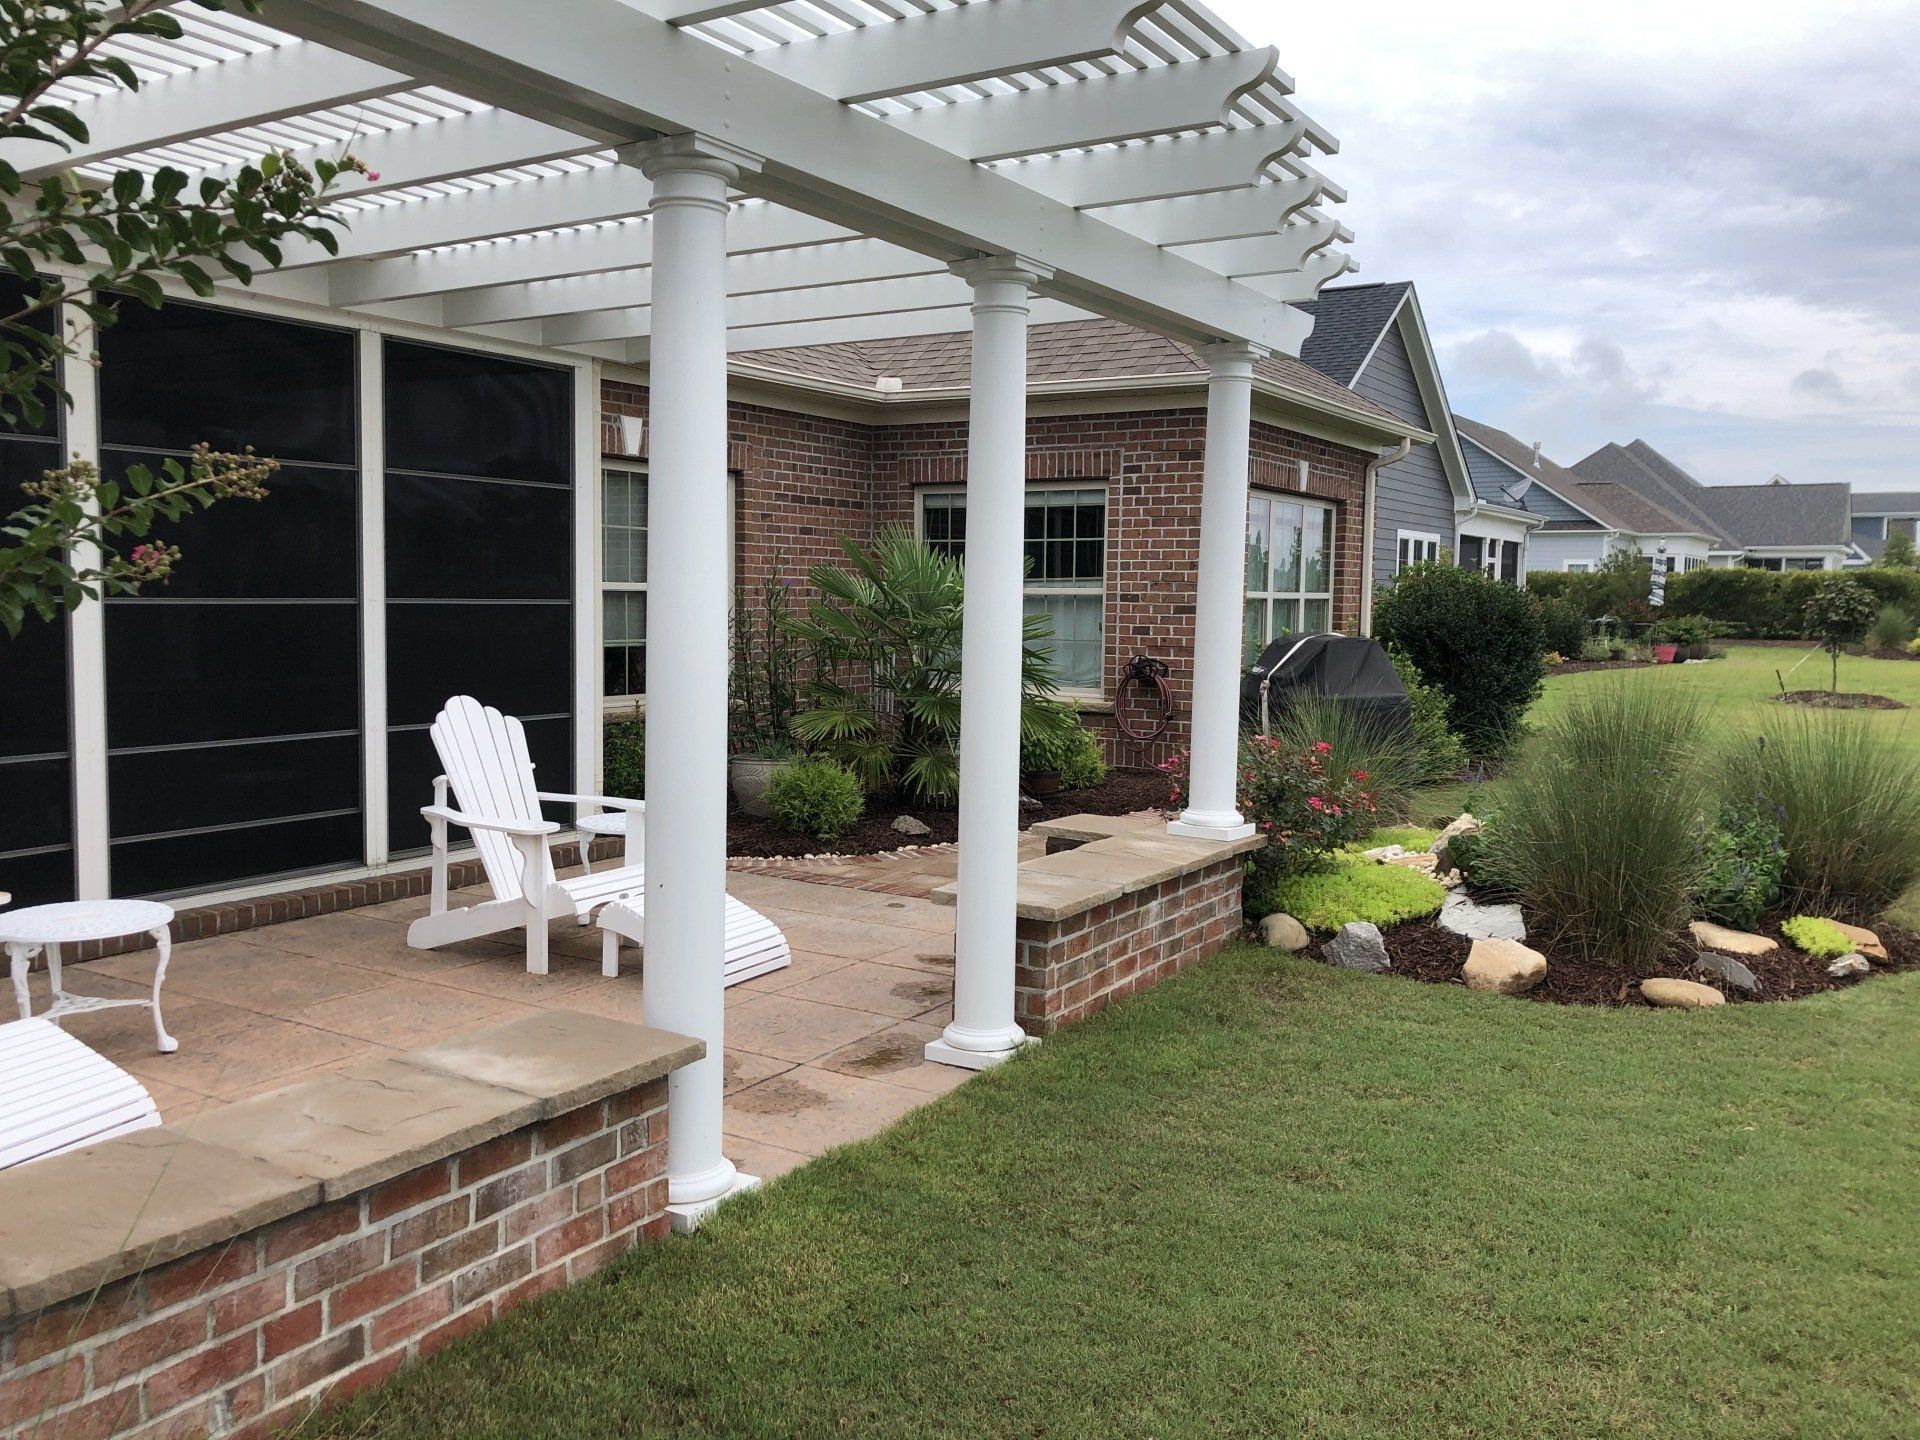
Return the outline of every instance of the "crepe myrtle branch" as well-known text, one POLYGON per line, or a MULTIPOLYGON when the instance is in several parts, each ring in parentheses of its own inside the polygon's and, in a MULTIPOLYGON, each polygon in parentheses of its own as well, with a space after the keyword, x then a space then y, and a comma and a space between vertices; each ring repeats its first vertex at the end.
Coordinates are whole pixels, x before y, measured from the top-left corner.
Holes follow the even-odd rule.
MULTIPOLYGON (((308 241, 335 255, 344 218, 330 208, 346 175, 379 178, 343 147, 340 156, 303 163, 285 151, 270 152, 227 176, 194 180, 177 168, 90 167, 27 179, 0 159, 0 429, 45 429, 49 408, 67 402, 59 377, 62 361, 99 365, 90 337, 113 322, 126 297, 158 309, 171 279, 203 298, 214 295, 215 274, 249 286, 258 268, 279 266, 287 243, 308 241)), ((84 460, 23 488, 31 502, 0 521, 0 624, 15 633, 29 613, 50 617, 58 607, 101 591, 126 592, 167 576, 180 554, 169 542, 151 541, 122 556, 114 544, 223 497, 260 498, 274 463, 253 456, 220 454, 201 446, 187 463, 167 461, 160 478, 136 468, 118 482, 104 482, 84 460), (99 563, 76 568, 70 552, 80 546, 99 546, 99 563)), ((90 140, 83 114, 66 100, 76 82, 135 92, 142 77, 112 40, 176 40, 183 28, 164 0, 0 0, 0 142, 27 141, 67 151, 90 140)), ((261 0, 239 0, 240 8, 257 14, 261 0)), ((196 0, 206 10, 224 9, 223 0, 196 0)))

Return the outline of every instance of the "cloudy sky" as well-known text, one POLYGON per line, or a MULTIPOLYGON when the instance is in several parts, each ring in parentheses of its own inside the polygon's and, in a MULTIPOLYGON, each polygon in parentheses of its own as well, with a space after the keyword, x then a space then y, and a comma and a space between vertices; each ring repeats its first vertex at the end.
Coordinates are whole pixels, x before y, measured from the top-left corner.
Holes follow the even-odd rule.
POLYGON ((1708 483, 1849 480, 1861 489, 1920 488, 1920 6, 1915 0, 1573 0, 1473 0, 1453 5, 1357 0, 1322 7, 1271 0, 1215 0, 1216 8, 1253 40, 1277 45, 1302 107, 1341 137, 1342 151, 1323 165, 1352 195, 1339 212, 1355 231, 1362 280, 1416 280, 1455 409, 1512 431, 1568 464, 1609 440, 1643 437, 1708 483))

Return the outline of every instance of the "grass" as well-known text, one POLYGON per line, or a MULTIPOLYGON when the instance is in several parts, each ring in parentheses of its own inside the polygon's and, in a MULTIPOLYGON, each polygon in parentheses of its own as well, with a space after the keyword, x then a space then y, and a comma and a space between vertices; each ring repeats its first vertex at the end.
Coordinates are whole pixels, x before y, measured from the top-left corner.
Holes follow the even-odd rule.
POLYGON ((1409 851, 1427 851, 1438 838, 1440 829, 1417 826, 1394 826, 1377 829, 1363 840, 1358 848, 1364 850, 1398 845, 1409 851))
POLYGON ((589 1285, 539 1301, 314 1427, 338 1437, 823 1436, 848 1437, 1312 1436, 1743 1440, 1755 1436, 1881 1437, 1909 1433, 1920 1406, 1920 1265, 1912 1175, 1920 1159, 1920 976, 1896 977, 1800 1002, 1686 1015, 1550 1006, 1335 972, 1274 951, 1230 952, 968 1084, 874 1140, 837 1152, 731 1207, 694 1238, 649 1247, 589 1285))

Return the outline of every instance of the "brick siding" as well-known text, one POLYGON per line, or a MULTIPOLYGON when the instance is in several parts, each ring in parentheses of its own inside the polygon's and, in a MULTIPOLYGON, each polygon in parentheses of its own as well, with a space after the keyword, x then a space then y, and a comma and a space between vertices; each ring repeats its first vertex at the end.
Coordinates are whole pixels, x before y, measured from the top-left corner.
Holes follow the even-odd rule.
POLYGON ((262 1437, 295 1422, 317 1404, 354 1395, 537 1295, 588 1277, 631 1248, 666 1235, 665 1078, 503 1135, 354 1195, 311 1209, 75 1300, 0 1325, 0 1436, 98 1440, 108 1437, 262 1437))

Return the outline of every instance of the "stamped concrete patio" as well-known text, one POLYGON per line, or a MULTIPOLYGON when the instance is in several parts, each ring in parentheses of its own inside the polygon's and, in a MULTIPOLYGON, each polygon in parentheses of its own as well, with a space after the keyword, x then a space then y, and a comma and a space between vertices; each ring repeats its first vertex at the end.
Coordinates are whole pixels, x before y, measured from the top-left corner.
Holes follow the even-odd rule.
MULTIPOLYGON (((409 899, 175 946, 163 996, 168 1027, 182 1042, 178 1054, 156 1054, 148 1014, 133 1008, 74 1015, 70 1031, 141 1078, 170 1124, 377 1054, 427 1045, 541 1010, 567 1009, 639 1022, 644 1012, 644 957, 628 950, 619 979, 600 975, 598 930, 555 925, 551 975, 529 975, 516 936, 473 941, 430 952, 408 948, 405 925, 427 908, 425 899, 409 899)), ((926 1063, 922 1051, 951 1015, 954 911, 925 897, 955 874, 951 846, 840 861, 734 861, 729 891, 768 916, 785 931, 795 955, 792 966, 727 991, 727 1151, 748 1172, 771 1178, 835 1146, 875 1134, 920 1104, 961 1084, 971 1072, 926 1063)), ((67 968, 67 984, 75 992, 132 997, 150 986, 154 956, 148 950, 67 968)), ((34 974, 35 1008, 45 1005, 44 974, 34 974)), ((1039 840, 1023 836, 1022 855, 1039 853, 1039 840)))

